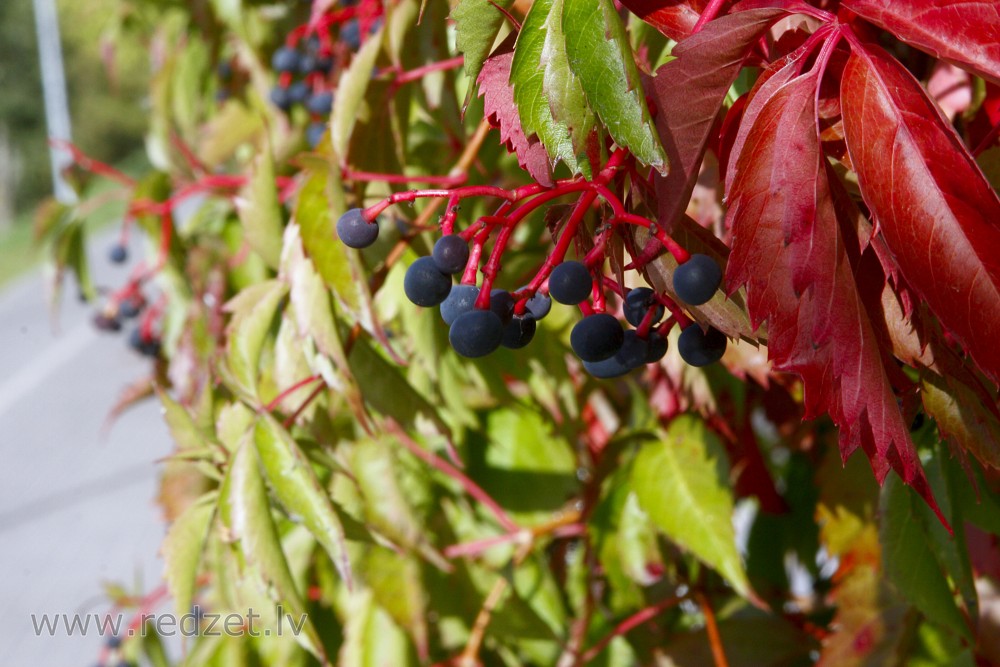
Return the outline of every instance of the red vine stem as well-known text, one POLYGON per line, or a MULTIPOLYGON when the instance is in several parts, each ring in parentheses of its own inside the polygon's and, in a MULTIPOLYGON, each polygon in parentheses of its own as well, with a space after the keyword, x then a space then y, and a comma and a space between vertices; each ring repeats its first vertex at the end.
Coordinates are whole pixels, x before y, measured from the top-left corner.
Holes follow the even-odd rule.
POLYGON ((400 71, 396 77, 394 82, 394 86, 399 86, 422 78, 428 74, 437 71, 444 71, 458 68, 464 64, 464 56, 458 56, 453 58, 428 64, 408 71, 400 71))
POLYGON ((698 591, 695 595, 701 609, 705 618, 706 626, 706 630, 712 651, 713 659, 716 667, 728 667, 728 663, 724 651, 714 612, 711 607, 707 598, 702 592, 698 591))
POLYGON ((589 662, 595 659, 613 639, 624 634, 656 617, 656 616, 680 603, 684 599, 681 597, 672 597, 646 608, 627 618, 616 626, 612 631, 584 653, 582 657, 583 662, 589 662))
POLYGON ((511 532, 520 530, 519 526, 514 522, 491 496, 470 478, 452 465, 416 443, 395 420, 388 418, 386 422, 387 429, 397 437, 400 443, 415 456, 459 483, 466 492, 488 509, 505 529, 511 532))
POLYGON ((277 408, 283 400, 299 389, 308 385, 321 379, 320 375, 316 374, 298 382, 281 392, 264 407, 264 412, 271 412, 277 408))

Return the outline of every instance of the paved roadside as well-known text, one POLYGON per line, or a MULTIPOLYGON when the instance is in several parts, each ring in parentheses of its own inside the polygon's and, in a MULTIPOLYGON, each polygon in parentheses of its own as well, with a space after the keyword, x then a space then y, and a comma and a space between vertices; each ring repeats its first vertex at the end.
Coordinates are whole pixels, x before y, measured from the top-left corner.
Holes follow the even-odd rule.
MULTIPOLYGON (((36 636, 31 616, 104 612, 103 581, 149 590, 157 585, 163 569, 157 552, 165 528, 154 501, 158 472, 155 461, 170 452, 170 440, 154 400, 127 411, 108 433, 101 432, 106 414, 124 388, 149 370, 149 362, 128 349, 124 335, 99 334, 90 323, 94 306, 77 303, 74 288, 68 288, 55 331, 45 299, 42 276, 37 272, 0 290, 0 575, 0 663, 7 667, 90 665, 96 663, 103 639, 92 631, 85 636, 68 636, 62 627, 52 636, 36 636)), ((104 234, 90 245, 91 260, 97 284, 116 288, 123 280, 128 268, 110 266, 105 257, 112 237, 104 234)))

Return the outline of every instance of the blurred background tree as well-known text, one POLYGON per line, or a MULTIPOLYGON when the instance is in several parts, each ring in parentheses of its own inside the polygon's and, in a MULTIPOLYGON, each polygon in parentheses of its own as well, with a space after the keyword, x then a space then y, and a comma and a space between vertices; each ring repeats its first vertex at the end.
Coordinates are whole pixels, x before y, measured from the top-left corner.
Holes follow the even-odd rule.
MULTIPOLYGON (((148 58, 145 51, 137 45, 111 47, 110 37, 120 22, 119 3, 115 0, 93 0, 86 3, 61 0, 58 2, 74 140, 87 153, 103 161, 118 163, 140 151, 145 120, 145 75, 148 70, 148 58)), ((0 5, 0 107, 0 234, 17 233, 12 227, 26 225, 36 204, 51 192, 46 128, 39 70, 32 0, 4 0, 0 5)))

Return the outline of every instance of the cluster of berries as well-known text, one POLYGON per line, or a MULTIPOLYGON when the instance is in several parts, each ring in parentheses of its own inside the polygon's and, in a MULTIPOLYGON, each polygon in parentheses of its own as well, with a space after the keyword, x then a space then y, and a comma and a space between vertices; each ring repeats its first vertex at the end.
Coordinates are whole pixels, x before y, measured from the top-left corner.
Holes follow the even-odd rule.
MULTIPOLYGON (((452 275, 461 274, 469 278, 470 247, 461 235, 448 233, 436 241, 431 255, 419 258, 407 269, 403 288, 409 300, 420 307, 439 306, 442 318, 449 327, 449 342, 456 352, 468 358, 484 357, 502 346, 515 350, 526 346, 535 335, 536 323, 550 311, 552 299, 564 305, 580 306, 585 315, 573 328, 569 339, 572 349, 592 376, 603 379, 620 377, 637 368, 661 360, 667 351, 667 333, 676 321, 687 322, 679 338, 678 351, 687 364, 704 366, 720 360, 727 346, 726 336, 712 327, 705 331, 679 313, 660 325, 667 309, 677 310, 676 303, 645 286, 621 291, 624 318, 635 328, 626 330, 617 318, 606 312, 597 312, 584 305, 603 285, 603 277, 595 274, 585 261, 563 260, 553 267, 547 281, 534 288, 526 287, 513 293, 493 288, 487 296, 474 284, 453 284, 452 275)), ((722 283, 722 272, 717 262, 707 255, 690 255, 673 273, 674 294, 689 306, 701 305, 710 300, 722 283)), ((379 224, 361 209, 351 209, 339 218, 336 228, 341 242, 358 249, 372 245, 378 237, 379 224)))
MULTIPOLYGON (((146 309, 147 301, 140 290, 139 281, 130 281, 125 287, 112 295, 103 308, 93 318, 94 325, 98 330, 115 333, 120 332, 124 326, 124 322, 138 318, 146 309)), ((147 312, 138 324, 130 331, 128 346, 143 356, 157 359, 160 355, 161 345, 159 337, 155 334, 153 326, 159 315, 155 310, 147 312)), ((116 244, 109 250, 109 260, 115 264, 124 264, 128 258, 127 248, 122 244, 116 244)))
POLYGON ((329 87, 328 78, 333 69, 334 63, 332 52, 316 37, 305 40, 305 51, 290 45, 283 46, 273 53, 271 65, 279 75, 279 81, 271 90, 270 101, 286 114, 296 105, 304 107, 311 119, 306 131, 306 137, 311 148, 318 145, 326 129, 326 120, 332 109, 334 97, 329 87))

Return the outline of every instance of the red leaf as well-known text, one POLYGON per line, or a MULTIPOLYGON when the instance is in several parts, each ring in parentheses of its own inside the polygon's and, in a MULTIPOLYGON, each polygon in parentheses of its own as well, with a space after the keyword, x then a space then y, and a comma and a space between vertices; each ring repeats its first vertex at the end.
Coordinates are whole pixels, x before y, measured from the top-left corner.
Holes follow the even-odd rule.
POLYGON ((842 5, 882 28, 896 35, 899 39, 935 56, 972 71, 996 83, 1000 83, 1000 7, 995 0, 968 0, 961 2, 950 0, 842 0, 842 5))
POLYGON ((880 483, 891 468, 920 493, 945 524, 928 485, 886 371, 877 338, 862 301, 848 250, 858 246, 858 238, 844 238, 851 226, 839 224, 818 137, 816 100, 817 76, 815 71, 796 77, 774 92, 759 114, 740 154, 729 199, 728 220, 735 236, 725 281, 731 291, 746 284, 750 317, 755 326, 766 319, 769 326, 769 354, 776 369, 798 374, 804 383, 806 418, 814 417, 826 410, 840 427, 840 449, 844 460, 860 446, 866 453, 880 483))
POLYGON ((669 230, 685 211, 695 183, 711 131, 729 89, 739 72, 755 41, 768 26, 786 13, 784 9, 766 8, 727 15, 708 23, 701 31, 678 44, 671 53, 677 58, 660 67, 653 82, 653 94, 657 109, 657 130, 666 151, 671 169, 666 176, 656 178, 659 223, 669 230))
POLYGON ((502 142, 506 145, 508 152, 515 153, 521 167, 528 171, 534 180, 545 187, 553 186, 549 162, 545 147, 535 138, 529 139, 524 133, 514 100, 513 89, 509 84, 510 73, 513 56, 513 51, 496 54, 486 60, 478 77, 479 95, 484 98, 484 112, 492 126, 499 129, 502 142))
POLYGON ((1000 380, 1000 348, 994 337, 1000 326, 1000 201, 959 139, 915 79, 901 65, 876 47, 854 48, 843 73, 841 99, 846 140, 864 199, 875 218, 877 230, 888 246, 907 284, 926 302, 945 328, 959 341, 981 369, 995 381, 1000 380))
POLYGON ((702 12, 707 4, 707 0, 622 0, 622 4, 632 12, 654 27, 667 37, 678 41, 690 35, 702 12))

